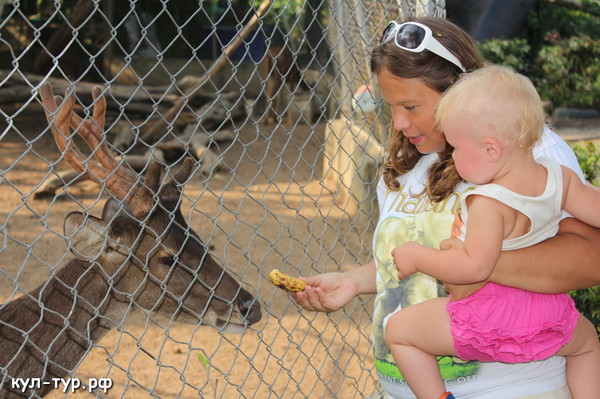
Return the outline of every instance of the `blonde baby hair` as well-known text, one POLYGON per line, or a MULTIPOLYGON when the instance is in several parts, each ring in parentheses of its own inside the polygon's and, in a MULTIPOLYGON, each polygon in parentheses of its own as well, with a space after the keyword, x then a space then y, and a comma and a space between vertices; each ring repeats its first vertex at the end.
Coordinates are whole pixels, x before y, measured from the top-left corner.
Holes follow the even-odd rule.
POLYGON ((542 135, 544 127, 544 112, 540 97, 532 83, 528 78, 515 72, 508 67, 491 65, 479 69, 464 75, 450 88, 443 94, 436 111, 436 122, 442 131, 445 119, 452 116, 464 118, 467 123, 475 123, 480 124, 482 136, 494 136, 505 146, 515 146, 527 150, 532 148, 542 135))

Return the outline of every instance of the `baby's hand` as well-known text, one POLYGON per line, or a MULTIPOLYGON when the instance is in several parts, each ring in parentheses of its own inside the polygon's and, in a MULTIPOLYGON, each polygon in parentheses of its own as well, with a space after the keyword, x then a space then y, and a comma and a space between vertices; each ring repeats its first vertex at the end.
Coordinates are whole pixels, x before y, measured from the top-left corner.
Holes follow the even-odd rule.
POLYGON ((398 278, 402 279, 412 275, 418 271, 416 267, 415 260, 415 252, 421 248, 421 244, 414 242, 408 242, 404 244, 393 249, 391 253, 396 267, 398 271, 398 278))

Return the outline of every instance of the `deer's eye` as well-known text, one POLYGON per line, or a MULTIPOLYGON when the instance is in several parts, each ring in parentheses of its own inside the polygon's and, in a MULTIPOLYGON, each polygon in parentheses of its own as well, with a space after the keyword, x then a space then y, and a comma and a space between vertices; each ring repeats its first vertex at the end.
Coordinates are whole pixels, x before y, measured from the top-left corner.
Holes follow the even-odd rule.
POLYGON ((175 264, 176 260, 174 256, 170 256, 166 257, 162 257, 160 258, 160 262, 167 266, 171 267, 172 266, 175 264))

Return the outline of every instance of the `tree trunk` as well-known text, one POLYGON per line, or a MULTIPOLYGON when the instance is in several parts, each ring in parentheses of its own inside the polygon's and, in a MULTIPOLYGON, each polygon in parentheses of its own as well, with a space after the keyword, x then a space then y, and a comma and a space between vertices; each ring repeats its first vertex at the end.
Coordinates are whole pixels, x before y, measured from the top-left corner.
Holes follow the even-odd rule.
POLYGON ((94 9, 94 2, 91 0, 78 0, 68 18, 68 22, 63 22, 54 32, 46 45, 47 52, 42 50, 35 60, 34 67, 34 71, 39 74, 47 74, 52 67, 53 61, 57 55, 64 51, 68 46, 70 41, 73 37, 73 32, 71 26, 77 29, 87 19, 94 9))

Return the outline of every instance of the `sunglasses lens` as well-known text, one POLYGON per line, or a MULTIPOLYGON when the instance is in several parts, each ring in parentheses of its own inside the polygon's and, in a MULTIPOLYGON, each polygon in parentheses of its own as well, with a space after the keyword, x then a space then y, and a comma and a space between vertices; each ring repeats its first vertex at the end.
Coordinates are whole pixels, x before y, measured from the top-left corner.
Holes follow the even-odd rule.
POLYGON ((397 44, 408 49, 415 49, 419 47, 422 43, 426 35, 426 31, 421 27, 416 25, 410 24, 404 24, 398 31, 396 35, 396 40, 397 44))
POLYGON ((397 25, 393 22, 390 22, 384 30, 381 36, 380 40, 380 44, 381 44, 389 40, 390 38, 390 36, 393 32, 396 26, 397 25))

